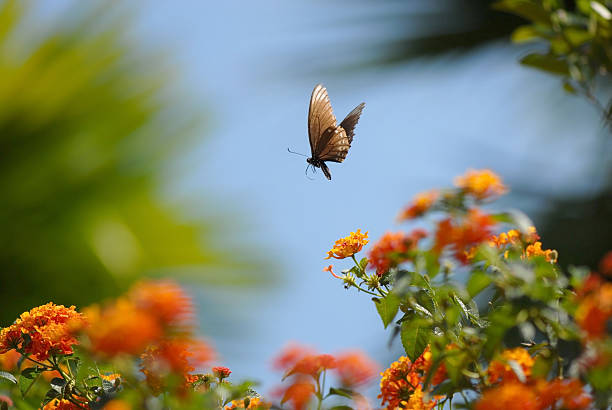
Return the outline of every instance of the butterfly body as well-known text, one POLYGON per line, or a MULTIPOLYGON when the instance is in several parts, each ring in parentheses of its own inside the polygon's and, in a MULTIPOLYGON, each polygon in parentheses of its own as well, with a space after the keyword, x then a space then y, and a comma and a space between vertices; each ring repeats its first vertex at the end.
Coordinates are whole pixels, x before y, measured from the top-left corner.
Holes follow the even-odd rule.
POLYGON ((334 116, 327 92, 324 86, 320 84, 314 88, 311 98, 309 110, 308 121, 309 140, 311 149, 311 157, 307 159, 307 163, 316 168, 321 168, 328 180, 331 180, 331 174, 325 162, 341 162, 345 159, 352 142, 354 135, 354 130, 364 107, 365 103, 360 104, 352 110, 342 122, 338 125, 334 116))

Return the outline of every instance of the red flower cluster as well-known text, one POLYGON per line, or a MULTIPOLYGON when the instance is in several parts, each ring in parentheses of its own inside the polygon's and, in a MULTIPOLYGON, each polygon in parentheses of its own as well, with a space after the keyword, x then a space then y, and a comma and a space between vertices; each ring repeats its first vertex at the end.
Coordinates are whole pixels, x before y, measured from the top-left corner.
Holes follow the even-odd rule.
POLYGON ((290 345, 274 360, 274 368, 284 371, 284 378, 291 378, 291 384, 281 391, 282 403, 290 402, 293 408, 297 410, 305 408, 312 399, 320 386, 319 376, 330 369, 337 376, 343 387, 351 389, 363 385, 369 381, 376 375, 377 365, 362 353, 357 351, 342 353, 335 356, 327 354, 318 354, 310 349, 295 345, 290 345))
POLYGON ((416 249, 420 240, 428 235, 424 230, 416 229, 410 233, 398 232, 394 233, 390 232, 385 233, 372 247, 369 253, 368 260, 369 266, 375 268, 378 275, 381 276, 391 268, 396 266, 401 263, 409 261, 413 258, 412 251, 416 249))
POLYGON ((126 296, 104 306, 97 305, 87 308, 84 312, 90 323, 86 333, 90 339, 92 351, 104 356, 110 357, 122 354, 139 355, 149 345, 163 338, 176 333, 187 333, 191 331, 193 316, 193 305, 191 300, 178 285, 169 281, 152 281, 135 284, 126 296))
POLYGON ((68 308, 62 305, 57 305, 49 303, 21 314, 14 324, 0 331, 0 355, 14 349, 29 354, 38 360, 45 361, 51 354, 73 354, 72 346, 79 344, 74 334, 84 327, 85 321, 81 314, 76 311, 74 305, 68 308))
POLYGON ((230 369, 226 367, 222 367, 218 366, 212 368, 213 375, 219 379, 219 381, 221 381, 226 378, 232 373, 230 369))
POLYGON ((489 215, 484 213, 477 209, 471 209, 460 223, 455 223, 450 217, 439 222, 435 236, 434 252, 440 253, 447 247, 453 248, 456 259, 463 263, 468 263, 470 256, 470 250, 474 247, 487 240, 491 237, 492 229, 496 223, 494 219, 489 215))
MULTIPOLYGON (((380 384, 381 393, 378 397, 382 400, 382 406, 386 404, 386 409, 391 410, 398 408, 431 410, 436 406, 440 397, 434 397, 430 400, 425 400, 425 392, 423 390, 424 380, 432 365, 432 354, 429 347, 413 363, 405 356, 401 357, 382 373, 382 378, 380 384)), ((437 368, 431 380, 429 388, 430 390, 438 384, 442 382, 447 378, 446 368, 444 364, 437 368)))

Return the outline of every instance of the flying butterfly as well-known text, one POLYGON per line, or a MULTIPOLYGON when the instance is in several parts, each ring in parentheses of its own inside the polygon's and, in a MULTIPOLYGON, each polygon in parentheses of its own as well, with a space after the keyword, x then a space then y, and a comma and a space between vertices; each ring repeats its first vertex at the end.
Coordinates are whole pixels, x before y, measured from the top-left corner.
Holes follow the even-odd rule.
POLYGON ((331 180, 331 174, 325 162, 330 161, 340 163, 346 158, 349 149, 353 140, 355 127, 365 106, 363 102, 353 109, 339 125, 333 113, 331 105, 326 88, 319 83, 314 89, 311 96, 308 117, 308 129, 311 152, 311 157, 306 159, 308 164, 316 168, 320 167, 328 180, 331 180))

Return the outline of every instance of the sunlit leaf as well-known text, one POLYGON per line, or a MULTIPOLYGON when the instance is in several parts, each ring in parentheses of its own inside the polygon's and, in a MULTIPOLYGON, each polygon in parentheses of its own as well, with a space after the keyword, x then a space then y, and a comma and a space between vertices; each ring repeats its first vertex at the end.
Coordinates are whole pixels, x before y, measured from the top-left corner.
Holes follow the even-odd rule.
POLYGON ((407 320, 402 323, 400 334, 403 347, 406 354, 412 361, 416 360, 423 352, 427 346, 432 333, 431 327, 427 326, 420 320, 407 320))
POLYGON ((397 314, 400 304, 400 299, 392 292, 383 298, 372 298, 375 304, 377 310, 385 328, 391 323, 397 314))
POLYGON ((553 74, 564 75, 569 75, 569 68, 567 62, 552 55, 535 53, 533 53, 524 57, 520 60, 521 64, 540 69, 548 72, 553 74))

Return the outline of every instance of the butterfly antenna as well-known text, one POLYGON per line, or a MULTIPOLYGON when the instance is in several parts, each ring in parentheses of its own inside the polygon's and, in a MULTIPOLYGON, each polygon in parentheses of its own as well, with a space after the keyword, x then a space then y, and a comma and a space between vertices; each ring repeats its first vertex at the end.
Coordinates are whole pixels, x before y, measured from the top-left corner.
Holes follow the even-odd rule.
POLYGON ((288 148, 287 147, 288 152, 302 156, 307 157, 308 157, 307 155, 299 153, 292 151, 288 148))

